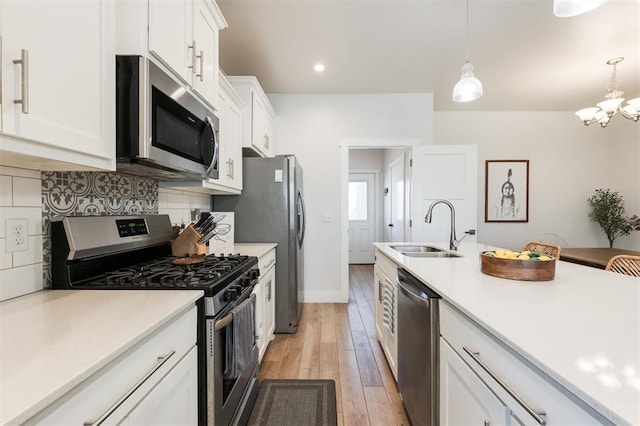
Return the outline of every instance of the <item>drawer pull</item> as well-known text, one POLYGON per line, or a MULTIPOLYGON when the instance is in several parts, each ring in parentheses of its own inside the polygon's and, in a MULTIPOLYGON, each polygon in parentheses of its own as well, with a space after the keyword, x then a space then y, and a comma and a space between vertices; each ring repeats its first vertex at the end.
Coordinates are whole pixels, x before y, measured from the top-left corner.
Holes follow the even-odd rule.
POLYGON ((267 270, 270 266, 274 264, 276 260, 275 258, 274 258, 270 260, 268 264, 265 265, 264 269, 267 270))
POLYGON ((175 354, 175 350, 171 350, 169 353, 158 357, 158 362, 135 384, 121 397, 106 411, 96 420, 90 420, 83 423, 84 426, 96 426, 101 424, 115 411, 155 373, 159 369, 175 354))
POLYGON ((509 394, 513 398, 535 419, 537 423, 544 426, 548 423, 545 418, 546 414, 544 410, 532 408, 527 402, 518 395, 495 373, 479 358, 479 352, 471 350, 468 348, 463 346, 464 351, 471 356, 471 358, 509 394))

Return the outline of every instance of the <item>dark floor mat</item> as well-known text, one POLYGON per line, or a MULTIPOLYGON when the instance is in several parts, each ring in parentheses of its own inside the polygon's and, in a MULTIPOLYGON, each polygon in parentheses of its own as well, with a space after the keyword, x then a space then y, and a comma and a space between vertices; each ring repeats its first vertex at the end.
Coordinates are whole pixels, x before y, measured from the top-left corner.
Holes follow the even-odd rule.
POLYGON ((337 424, 335 380, 263 380, 259 388, 259 392, 249 420, 249 425, 292 426, 307 426, 320 425, 333 426, 337 424))

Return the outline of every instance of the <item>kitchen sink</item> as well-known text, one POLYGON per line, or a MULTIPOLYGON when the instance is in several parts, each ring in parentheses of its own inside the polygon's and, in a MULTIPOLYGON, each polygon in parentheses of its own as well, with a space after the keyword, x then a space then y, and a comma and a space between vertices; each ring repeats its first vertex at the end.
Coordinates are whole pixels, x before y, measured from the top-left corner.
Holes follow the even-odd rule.
POLYGON ((430 252, 400 252, 405 256, 411 257, 432 258, 448 258, 463 257, 462 255, 454 252, 440 251, 434 251, 430 252))
POLYGON ((391 245, 390 247, 395 250, 404 253, 439 253, 444 252, 444 250, 436 247, 425 245, 391 245))
POLYGON ((403 255, 410 257, 435 258, 444 258, 463 257, 462 255, 455 252, 449 251, 436 247, 428 245, 390 245, 390 249, 391 248, 399 252, 403 255))

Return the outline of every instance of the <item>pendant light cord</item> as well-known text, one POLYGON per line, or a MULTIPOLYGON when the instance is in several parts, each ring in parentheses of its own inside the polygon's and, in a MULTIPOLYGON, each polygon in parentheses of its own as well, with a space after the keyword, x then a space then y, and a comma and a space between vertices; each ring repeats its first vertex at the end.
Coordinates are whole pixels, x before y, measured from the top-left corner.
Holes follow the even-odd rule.
POLYGON ((469 0, 466 0, 466 60, 468 63, 469 53, 469 0))

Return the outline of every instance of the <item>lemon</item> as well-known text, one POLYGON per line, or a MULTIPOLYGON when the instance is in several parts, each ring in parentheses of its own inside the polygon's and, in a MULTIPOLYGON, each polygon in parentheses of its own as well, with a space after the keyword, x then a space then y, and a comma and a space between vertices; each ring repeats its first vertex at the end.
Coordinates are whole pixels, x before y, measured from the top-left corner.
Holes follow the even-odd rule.
POLYGON ((537 258, 542 261, 547 261, 552 259, 548 256, 544 255, 540 256, 537 258))
POLYGON ((519 253, 517 252, 509 251, 505 253, 505 256, 508 258, 514 259, 518 257, 519 253))
POLYGON ((517 259, 522 260, 530 260, 530 257, 526 254, 520 254, 517 258, 517 259))

